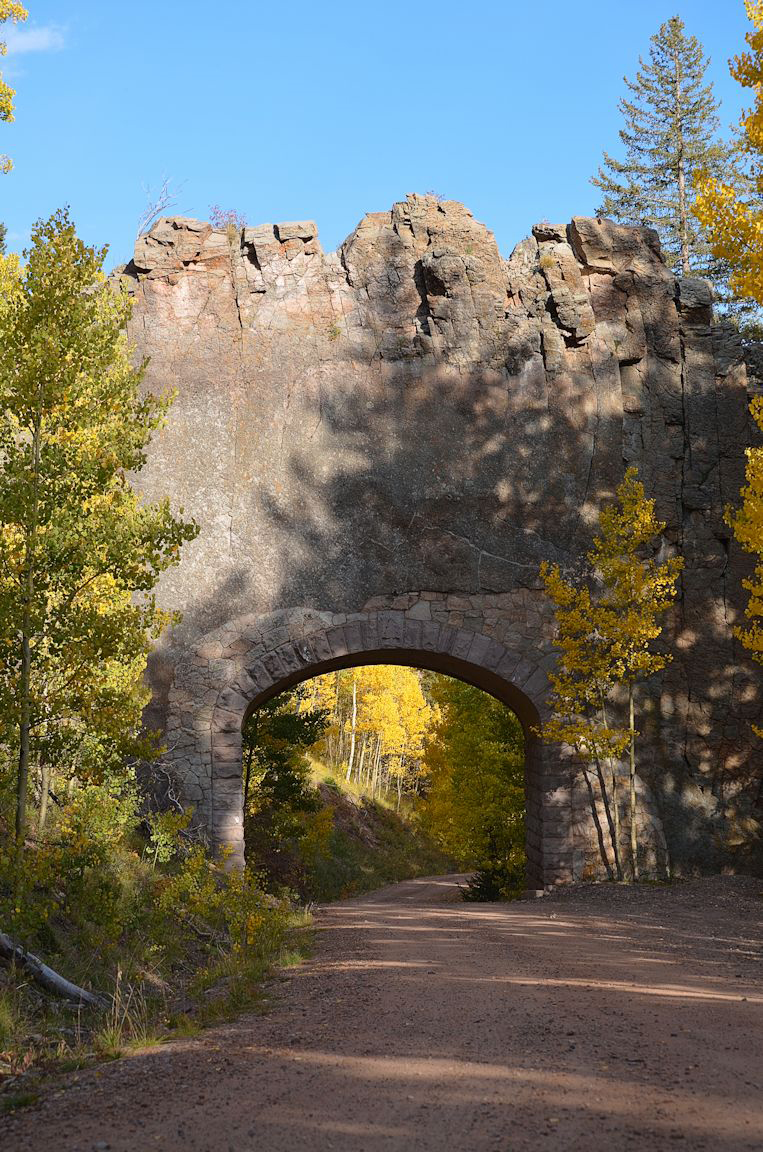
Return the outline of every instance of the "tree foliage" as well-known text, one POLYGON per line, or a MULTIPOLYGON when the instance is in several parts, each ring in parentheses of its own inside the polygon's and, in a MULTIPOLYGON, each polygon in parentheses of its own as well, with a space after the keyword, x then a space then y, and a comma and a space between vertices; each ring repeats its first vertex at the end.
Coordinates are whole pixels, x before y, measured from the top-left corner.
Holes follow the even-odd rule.
POLYGON ((738 295, 750 297, 763 305, 763 0, 747 1, 746 10, 752 26, 746 37, 749 49, 730 61, 731 75, 753 94, 753 106, 743 113, 740 123, 739 144, 748 179, 742 189, 724 173, 718 173, 711 165, 703 166, 696 176, 697 197, 695 207, 696 218, 706 230, 715 257, 728 262, 731 269, 731 286, 738 295))
POLYGON ((514 894, 524 886, 525 844, 524 738, 519 721, 509 709, 479 689, 448 677, 438 677, 431 689, 439 714, 427 744, 425 759, 428 789, 422 816, 426 828, 450 855, 466 868, 477 867, 478 874, 476 887, 481 898, 505 898, 514 894))
MULTIPOLYGON (((739 294, 748 295, 763 305, 763 0, 747 0, 746 10, 752 26, 746 36, 749 49, 729 62, 732 76, 753 94, 753 105, 742 114, 739 133, 740 146, 747 167, 748 181, 743 193, 727 180, 714 177, 712 173, 701 173, 696 183, 698 193, 695 208, 698 218, 706 226, 715 255, 729 262, 732 270, 731 284, 739 294)), ((734 628, 735 634, 758 662, 763 663, 763 469, 763 448, 756 446, 748 448, 741 508, 727 510, 727 518, 741 547, 758 558, 754 574, 743 583, 749 595, 746 611, 749 626, 734 628)), ((763 399, 757 397, 752 400, 750 411, 759 429, 763 432, 763 399)), ((754 728, 762 736, 763 730, 754 728)))
POLYGON ((309 763, 304 752, 318 741, 327 723, 327 712, 323 708, 308 706, 306 686, 299 686, 268 701, 250 715, 243 726, 244 796, 245 839, 247 858, 252 866, 266 869, 272 881, 281 882, 292 880, 300 853, 296 850, 309 827, 306 817, 317 812, 320 806, 318 796, 310 782, 309 763))
POLYGON ((23 845, 30 761, 68 761, 84 774, 135 744, 146 697, 143 676, 149 645, 169 619, 158 609, 152 591, 160 573, 179 559, 181 545, 196 534, 196 525, 172 514, 168 501, 143 503, 128 478, 143 467, 148 440, 163 420, 171 399, 139 394, 141 371, 132 365, 124 333, 130 300, 106 281, 102 269, 105 252, 83 245, 65 211, 35 225, 24 269, 9 257, 0 261, 0 277, 9 285, 0 310, 0 719, 2 741, 17 757, 17 839, 23 845))
POLYGON ((310 683, 310 698, 328 711, 328 723, 320 754, 336 769, 343 765, 348 781, 355 780, 374 796, 393 790, 397 796, 398 808, 404 794, 418 792, 421 784, 422 761, 426 738, 434 720, 436 710, 424 691, 421 672, 407 667, 387 665, 368 665, 319 677, 310 683))
POLYGON ((686 34, 683 22, 676 15, 661 26, 651 39, 648 60, 641 59, 635 80, 624 79, 629 95, 618 103, 625 123, 619 134, 625 157, 619 160, 605 151, 603 164, 592 181, 603 193, 598 213, 629 225, 650 226, 658 231, 666 256, 677 275, 706 277, 714 282, 718 297, 727 310, 738 311, 728 287, 728 268, 724 258, 714 258, 702 222, 692 213, 691 196, 692 182, 701 170, 717 177, 730 169, 734 150, 719 138, 719 104, 706 77, 708 63, 698 38, 686 34))
MULTIPOLYGON (((14 103, 15 91, 4 81, 0 72, 0 121, 11 122, 14 118, 14 103)), ((10 21, 14 22, 25 21, 28 15, 26 9, 16 0, 0 0, 0 24, 10 21)), ((0 153, 0 172, 6 173, 12 169, 12 160, 7 156, 0 153)), ((5 41, 0 40, 0 58, 7 53, 7 46, 5 41)))
MULTIPOLYGON (((742 504, 738 509, 727 509, 727 519, 737 540, 745 550, 757 557, 753 575, 743 581, 743 586, 750 593, 745 613, 748 621, 747 627, 734 627, 734 634, 749 651, 756 662, 763 664, 763 567, 763 448, 756 446, 747 449, 745 484, 741 492, 742 504)), ((751 403, 750 410, 759 429, 763 434, 763 397, 754 397, 751 403)), ((758 736, 763 737, 763 727, 753 726, 758 736)))
POLYGON ((609 863, 600 826, 598 843, 609 872, 622 877, 617 759, 628 750, 630 849, 631 875, 638 878, 636 755, 635 689, 638 682, 662 670, 671 659, 670 653, 653 647, 663 631, 662 618, 674 599, 683 560, 672 555, 662 559, 660 543, 666 525, 655 516, 654 500, 647 498, 635 468, 629 468, 617 490, 614 505, 602 510, 593 549, 588 553, 588 570, 579 582, 564 578, 558 566, 542 565, 541 574, 547 592, 555 607, 560 655, 558 670, 552 676, 551 718, 544 730, 545 739, 570 744, 585 763, 594 765, 609 828, 614 868, 609 863), (611 695, 619 687, 627 693, 627 718, 612 724, 611 695), (608 795, 603 766, 608 763, 611 790, 608 795))

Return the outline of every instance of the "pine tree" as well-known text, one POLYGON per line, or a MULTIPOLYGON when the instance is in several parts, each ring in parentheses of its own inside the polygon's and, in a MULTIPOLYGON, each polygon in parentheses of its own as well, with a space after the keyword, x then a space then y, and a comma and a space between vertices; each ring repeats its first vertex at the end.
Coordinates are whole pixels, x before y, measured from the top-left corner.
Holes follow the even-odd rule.
POLYGON ((728 297, 725 270, 713 261, 702 225, 692 214, 691 193, 693 181, 699 170, 717 175, 727 168, 732 154, 730 146, 718 140, 719 105, 705 76, 709 63, 697 38, 686 35, 683 22, 677 16, 664 23, 651 39, 648 61, 641 60, 635 80, 624 79, 630 95, 618 104, 625 122, 619 134, 625 151, 625 160, 619 160, 604 152, 604 164, 591 182, 602 190, 603 196, 598 214, 629 225, 649 226, 657 229, 668 261, 677 275, 706 277, 714 282, 720 299, 728 297))

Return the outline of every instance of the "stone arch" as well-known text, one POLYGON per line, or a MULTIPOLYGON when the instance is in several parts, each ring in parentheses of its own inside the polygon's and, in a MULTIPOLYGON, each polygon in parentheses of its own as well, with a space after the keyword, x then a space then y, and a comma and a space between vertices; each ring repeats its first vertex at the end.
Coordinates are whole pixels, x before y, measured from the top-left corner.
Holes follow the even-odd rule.
POLYGON ((572 774, 569 762, 542 745, 534 731, 544 715, 549 686, 547 672, 554 657, 541 644, 507 644, 478 631, 433 622, 419 601, 407 610, 371 610, 344 616, 297 609, 260 617, 241 617, 206 637, 178 670, 170 695, 168 759, 214 845, 231 850, 234 859, 243 859, 242 768, 242 724, 251 710, 291 686, 324 672, 366 663, 398 663, 443 672, 482 688, 514 710, 525 731, 528 885, 537 889, 574 878, 574 828, 572 774))

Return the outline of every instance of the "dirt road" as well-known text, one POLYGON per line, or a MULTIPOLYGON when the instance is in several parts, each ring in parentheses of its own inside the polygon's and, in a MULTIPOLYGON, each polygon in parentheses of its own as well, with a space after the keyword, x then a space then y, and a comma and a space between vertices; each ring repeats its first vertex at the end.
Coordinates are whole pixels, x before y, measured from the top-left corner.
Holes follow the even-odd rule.
POLYGON ((574 889, 530 903, 479 905, 460 903, 454 877, 408 883, 319 911, 316 959, 273 984, 274 1007, 265 1015, 252 1014, 191 1041, 154 1048, 83 1074, 37 1107, 0 1122, 0 1146, 7 1152, 42 1148, 49 1152, 149 1150, 201 1152, 344 1152, 494 1150, 517 1152, 694 1149, 728 1152, 763 1148, 763 983, 761 976, 762 881, 720 879, 667 887, 574 889))

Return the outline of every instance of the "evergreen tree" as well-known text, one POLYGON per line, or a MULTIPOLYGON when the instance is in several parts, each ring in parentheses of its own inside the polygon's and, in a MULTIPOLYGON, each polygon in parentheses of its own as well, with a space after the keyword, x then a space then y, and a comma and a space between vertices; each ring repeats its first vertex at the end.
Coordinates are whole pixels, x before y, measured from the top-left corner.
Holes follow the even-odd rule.
POLYGON ((624 79, 630 95, 619 102, 625 123, 619 134, 626 154, 621 161, 604 152, 604 164, 591 182, 604 193, 598 214, 629 225, 651 226, 658 231, 667 260, 677 275, 704 276, 714 282, 720 301, 728 300, 727 270, 712 257, 702 224, 692 215, 691 190, 696 174, 701 171, 717 175, 729 167, 733 149, 718 139, 719 105, 705 76, 709 62, 697 37, 686 35, 683 23, 677 15, 662 25, 651 41, 648 60, 641 59, 635 80, 624 79))
POLYGON ((6 225, 2 222, 0 222, 0 256, 5 255, 6 251, 6 242, 7 230, 6 225))

